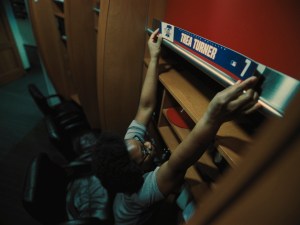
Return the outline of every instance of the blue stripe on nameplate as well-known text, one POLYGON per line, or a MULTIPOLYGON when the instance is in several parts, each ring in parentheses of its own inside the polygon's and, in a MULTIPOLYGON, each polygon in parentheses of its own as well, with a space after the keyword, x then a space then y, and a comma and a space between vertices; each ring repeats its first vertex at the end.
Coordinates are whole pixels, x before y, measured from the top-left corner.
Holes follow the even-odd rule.
POLYGON ((164 38, 172 42, 178 43, 196 55, 202 56, 218 65, 227 70, 242 80, 244 80, 253 75, 259 64, 251 59, 244 56, 230 49, 209 40, 197 35, 167 23, 161 22, 160 27, 160 32, 164 38))

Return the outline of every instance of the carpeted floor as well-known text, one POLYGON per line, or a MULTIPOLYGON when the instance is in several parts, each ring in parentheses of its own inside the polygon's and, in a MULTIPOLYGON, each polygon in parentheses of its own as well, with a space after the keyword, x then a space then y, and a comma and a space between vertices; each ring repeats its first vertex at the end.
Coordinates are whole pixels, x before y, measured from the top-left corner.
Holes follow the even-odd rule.
POLYGON ((50 152, 56 155, 56 150, 49 142, 44 123, 43 116, 36 106, 27 89, 29 83, 35 83, 45 95, 47 90, 43 74, 37 57, 36 48, 30 47, 27 52, 30 56, 32 67, 24 76, 19 79, 4 85, 0 86, 0 141, 1 145, 0 150, 0 225, 14 225, 29 224, 33 225, 38 224, 24 210, 21 203, 23 182, 26 169, 30 161, 38 152, 43 151, 50 152))
MULTIPOLYGON (((55 147, 50 143, 45 125, 44 120, 40 120, 32 130, 7 154, 0 161, 0 176, 1 180, 0 191, 0 225, 19 225, 23 224, 38 225, 42 225, 32 218, 24 209, 22 203, 22 195, 23 187, 26 171, 32 159, 40 152, 46 152, 54 162, 65 163, 64 159, 55 147)), ((167 201, 162 207, 159 213, 159 216, 154 218, 155 224, 178 224, 178 218, 173 216, 177 214, 178 210, 177 206, 167 201)))
MULTIPOLYGON (((31 68, 30 72, 18 80, 0 87, 0 141, 1 145, 0 150, 0 225, 20 225, 24 224, 37 225, 41 225, 28 214, 23 207, 22 202, 22 195, 23 187, 26 171, 32 159, 40 152, 46 152, 54 161, 64 163, 64 159, 55 147, 50 143, 43 116, 36 106, 27 89, 28 83, 35 83, 45 95, 46 85, 39 66, 31 68)), ((165 209, 161 211, 162 215, 158 217, 161 224, 169 224, 174 219, 173 206, 168 205, 165 209), (167 214, 173 215, 171 220, 167 214), (166 213, 171 210, 173 213, 166 213)), ((171 224, 175 224, 173 221, 171 224)))
MULTIPOLYGON (((42 71, 41 67, 38 60, 35 55, 35 57, 31 57, 32 61, 32 67, 19 79, 4 85, 0 85, 0 139, 1 145, 0 154, 0 158, 5 154, 9 152, 21 139, 23 137, 33 128, 38 121, 42 119, 42 115, 35 104, 28 91, 27 87, 29 83, 33 83, 37 85, 43 93, 47 93, 47 89, 44 77, 42 71)), ((36 49, 34 48, 28 48, 28 52, 30 52, 30 55, 34 56, 36 49)))

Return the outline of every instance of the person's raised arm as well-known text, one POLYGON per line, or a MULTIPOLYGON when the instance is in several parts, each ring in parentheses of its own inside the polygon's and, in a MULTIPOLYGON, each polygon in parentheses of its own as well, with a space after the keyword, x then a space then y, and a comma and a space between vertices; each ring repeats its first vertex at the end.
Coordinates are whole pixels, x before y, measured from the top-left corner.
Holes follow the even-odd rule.
POLYGON ((142 89, 138 109, 135 118, 136 121, 147 126, 155 107, 156 103, 156 98, 158 74, 157 70, 160 51, 162 39, 161 35, 158 35, 159 30, 157 28, 151 35, 148 41, 148 46, 150 54, 150 60, 145 78, 142 89))
POLYGON ((252 77, 242 82, 239 81, 235 84, 218 93, 210 103, 204 115, 197 123, 189 135, 180 144, 171 155, 170 159, 160 167, 157 173, 157 181, 160 191, 165 195, 167 195, 181 185, 187 169, 199 159, 214 138, 218 130, 223 123, 230 120, 241 113, 249 114, 261 106, 257 103, 258 95, 252 88, 258 79, 256 77, 252 77))

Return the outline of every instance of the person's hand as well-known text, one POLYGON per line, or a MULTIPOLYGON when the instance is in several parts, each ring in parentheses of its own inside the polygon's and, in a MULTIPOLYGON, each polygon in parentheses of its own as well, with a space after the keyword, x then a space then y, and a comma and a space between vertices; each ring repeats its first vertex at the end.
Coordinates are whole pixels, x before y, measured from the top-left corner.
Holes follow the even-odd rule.
POLYGON ((233 85, 216 94, 216 96, 212 99, 204 116, 207 122, 214 125, 220 125, 224 122, 231 120, 236 116, 240 114, 247 114, 251 113, 256 110, 261 106, 257 101, 259 96, 257 92, 252 89, 255 85, 257 81, 257 77, 251 77, 243 81, 238 81, 233 85))
POLYGON ((151 58, 157 58, 159 56, 161 48, 162 36, 161 34, 157 34, 159 33, 159 29, 156 29, 151 35, 148 41, 148 46, 151 58))

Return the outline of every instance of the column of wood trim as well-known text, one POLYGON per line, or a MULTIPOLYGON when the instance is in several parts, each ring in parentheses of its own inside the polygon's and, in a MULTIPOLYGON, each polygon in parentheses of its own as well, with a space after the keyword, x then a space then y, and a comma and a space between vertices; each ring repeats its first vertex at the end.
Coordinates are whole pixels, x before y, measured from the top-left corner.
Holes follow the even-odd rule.
POLYGON ((47 72, 49 77, 53 84, 57 92, 66 97, 68 97, 72 94, 69 86, 69 82, 66 78, 65 64, 61 47, 61 38, 56 25, 52 8, 52 1, 39 1, 29 0, 29 10, 34 32, 38 46, 38 50, 41 56, 42 60, 47 72))
POLYGON ((4 10, 4 6, 0 3, 0 22, 0 26, 3 26, 2 31, 0 35, 3 35, 7 37, 2 40, 4 40, 1 44, 0 49, 1 59, 1 67, 0 84, 8 83, 9 82, 19 78, 20 77, 25 73, 19 53, 17 49, 15 41, 8 22, 6 14, 4 10))
POLYGON ((117 0, 108 2, 108 10, 101 8, 101 13, 98 33, 98 68, 97 72, 98 80, 98 92, 101 121, 105 129, 113 130, 123 135, 131 120, 134 118, 138 105, 142 81, 143 57, 144 51, 145 29, 147 14, 147 1, 133 0, 117 0), (102 13, 107 15, 104 19, 102 13))
POLYGON ((110 0, 101 0, 100 5, 100 14, 98 23, 97 50, 97 59, 96 63, 97 73, 97 86, 98 104, 98 108, 101 127, 104 129, 107 127, 105 110, 103 108, 105 105, 105 88, 104 77, 105 53, 106 33, 107 27, 108 13, 110 6, 110 0))
POLYGON ((79 1, 65 0, 65 20, 67 37, 67 46, 71 69, 75 87, 75 91, 78 95, 81 104, 92 127, 96 128, 100 127, 97 95, 96 72, 96 33, 94 29, 94 23, 93 0, 77 0, 79 1))

